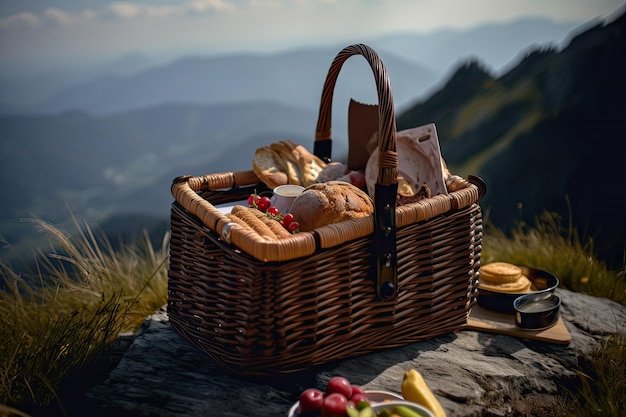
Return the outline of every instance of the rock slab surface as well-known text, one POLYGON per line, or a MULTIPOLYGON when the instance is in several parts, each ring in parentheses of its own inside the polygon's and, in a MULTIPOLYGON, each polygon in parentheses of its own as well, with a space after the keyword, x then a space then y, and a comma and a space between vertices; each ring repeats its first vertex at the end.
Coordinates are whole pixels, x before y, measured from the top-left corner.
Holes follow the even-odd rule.
POLYGON ((399 392, 404 371, 414 367, 420 372, 450 417, 465 416, 541 416, 558 395, 576 382, 580 362, 588 358, 608 335, 626 332, 626 308, 609 300, 558 289, 557 293, 562 299, 561 316, 573 339, 568 346, 526 340, 504 335, 465 330, 405 346, 338 362, 295 375, 267 378, 247 378, 234 375, 217 366, 210 358, 189 344, 171 329, 165 308, 147 319, 117 366, 101 384, 90 389, 86 396, 100 408, 101 415, 122 415, 174 417, 219 416, 245 417, 256 416, 286 416, 302 390, 309 387, 322 388, 332 376, 341 375, 366 389, 399 392))

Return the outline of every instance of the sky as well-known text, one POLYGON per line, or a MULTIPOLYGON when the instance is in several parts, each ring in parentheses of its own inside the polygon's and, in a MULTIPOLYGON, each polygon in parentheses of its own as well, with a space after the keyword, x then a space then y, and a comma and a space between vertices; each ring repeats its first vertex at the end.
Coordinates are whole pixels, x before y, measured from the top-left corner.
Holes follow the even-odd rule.
POLYGON ((624 7, 624 0, 144 0, 122 1, 85 0, 0 0, 0 61, 3 70, 28 72, 47 66, 58 67, 108 61, 133 52, 140 52, 147 55, 195 53, 221 53, 239 51, 267 51, 374 36, 385 33, 406 31, 427 32, 450 28, 465 29, 485 23, 505 22, 522 17, 547 17, 559 22, 584 21, 605 17, 624 7))

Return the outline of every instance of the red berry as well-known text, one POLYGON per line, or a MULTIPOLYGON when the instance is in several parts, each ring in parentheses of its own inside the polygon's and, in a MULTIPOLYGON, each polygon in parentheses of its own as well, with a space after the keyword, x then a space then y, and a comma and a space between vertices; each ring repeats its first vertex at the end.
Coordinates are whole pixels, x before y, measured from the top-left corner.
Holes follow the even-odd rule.
POLYGON ((287 229, 290 233, 295 233, 299 232, 299 224, 297 221, 293 221, 288 224, 287 229))
POLYGON ((255 194, 251 194, 248 198, 247 200, 249 208, 250 207, 255 207, 256 205, 256 201, 258 200, 258 196, 255 194))
POLYGON ((284 226, 284 227, 288 227, 290 223, 292 223, 294 219, 294 218, 293 214, 289 213, 285 214, 282 221, 284 226))
POLYGON ((271 201, 269 197, 265 196, 263 196, 257 199, 257 208, 261 211, 265 212, 271 205, 271 201))
POLYGON ((278 216, 280 213, 279 209, 275 207, 272 206, 267 209, 267 213, 268 213, 274 216, 278 216))

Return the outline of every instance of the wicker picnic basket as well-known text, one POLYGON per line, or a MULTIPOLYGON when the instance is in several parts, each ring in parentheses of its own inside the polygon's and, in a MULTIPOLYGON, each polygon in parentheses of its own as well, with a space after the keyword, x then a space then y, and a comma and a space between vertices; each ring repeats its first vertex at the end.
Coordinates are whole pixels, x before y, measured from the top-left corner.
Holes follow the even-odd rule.
POLYGON ((353 55, 362 55, 369 63, 374 73, 379 101, 379 170, 374 201, 375 211, 373 216, 326 226, 288 238, 269 242, 234 225, 216 206, 245 200, 250 193, 270 192, 252 170, 175 178, 172 185, 171 234, 168 288, 168 313, 172 329, 225 368, 244 375, 263 375, 293 372, 332 361, 405 345, 462 329, 476 300, 482 236, 482 214, 478 203, 485 186, 476 176, 466 180, 454 175, 447 180, 448 195, 439 195, 396 207, 397 167, 395 115, 388 75, 377 54, 366 45, 358 44, 343 48, 332 62, 323 90, 313 152, 321 158, 330 157, 331 106, 334 86, 343 62, 353 55))

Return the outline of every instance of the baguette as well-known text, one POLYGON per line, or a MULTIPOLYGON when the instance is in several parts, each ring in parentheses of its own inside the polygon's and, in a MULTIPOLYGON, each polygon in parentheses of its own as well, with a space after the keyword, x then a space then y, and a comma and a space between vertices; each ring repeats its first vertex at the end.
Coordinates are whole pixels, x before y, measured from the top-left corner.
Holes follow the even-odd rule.
POLYGON ((286 168, 286 172, 288 179, 289 184, 303 185, 302 176, 298 162, 290 147, 289 143, 286 141, 281 141, 270 144, 270 148, 279 155, 282 159, 282 161, 286 168))
POLYGON ((231 211, 232 214, 242 220, 262 237, 272 239, 277 239, 276 235, 267 224, 266 224, 253 213, 253 210, 258 212, 258 210, 244 206, 240 205, 235 205, 231 211))
POLYGON ((285 229, 278 221, 270 218, 264 213, 254 208, 249 208, 250 212, 254 215, 269 227, 276 236, 280 239, 292 236, 292 234, 285 229))
POLYGON ((302 181, 302 185, 306 187, 318 181, 317 178, 321 172, 326 166, 325 162, 315 155, 311 153, 302 145, 289 141, 289 145, 291 146, 291 150, 294 154, 298 163, 301 174, 302 181))
POLYGON ((245 228, 252 230, 251 226, 248 225, 245 221, 231 213, 227 213, 226 216, 230 221, 235 223, 245 228))

